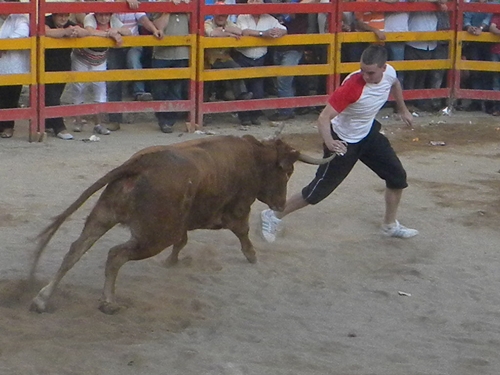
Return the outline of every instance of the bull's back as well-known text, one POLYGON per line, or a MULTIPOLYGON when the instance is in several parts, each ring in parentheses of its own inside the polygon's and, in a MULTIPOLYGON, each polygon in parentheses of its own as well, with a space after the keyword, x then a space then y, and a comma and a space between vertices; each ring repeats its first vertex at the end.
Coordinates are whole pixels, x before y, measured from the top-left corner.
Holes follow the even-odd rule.
POLYGON ((119 205, 132 213, 129 217, 134 220, 141 220, 147 226, 140 225, 145 230, 188 230, 200 228, 217 228, 223 225, 223 216, 243 201, 246 206, 255 200, 257 175, 252 148, 244 139, 236 137, 214 137, 208 139, 185 142, 168 146, 162 146, 145 149, 134 155, 129 162, 140 163, 141 174, 115 183, 118 187, 109 186, 110 190, 120 190, 119 194, 115 191, 107 195, 115 197, 121 196, 119 205), (158 228, 158 222, 163 223, 163 228, 158 228))

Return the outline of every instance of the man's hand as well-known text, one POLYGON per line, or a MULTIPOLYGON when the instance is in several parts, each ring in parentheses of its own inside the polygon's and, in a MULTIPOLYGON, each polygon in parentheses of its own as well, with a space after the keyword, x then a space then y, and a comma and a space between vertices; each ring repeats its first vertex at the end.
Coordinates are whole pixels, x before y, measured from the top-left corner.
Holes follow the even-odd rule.
POLYGON ((347 143, 343 141, 337 140, 331 139, 333 140, 328 140, 325 144, 328 149, 333 152, 340 156, 343 156, 347 151, 347 143))
POLYGON ((412 115, 407 108, 406 108, 402 110, 402 113, 400 113, 401 120, 408 126, 412 128, 413 128, 413 117, 412 115))
POLYGON ((158 39, 162 39, 164 36, 163 30, 161 30, 157 29, 153 31, 152 34, 154 36, 158 39))
POLYGON ((138 9, 140 4, 138 0, 127 0, 127 1, 129 8, 134 10, 138 9))
POLYGON ((375 30, 374 32, 379 41, 384 41, 386 40, 386 36, 384 32, 380 30, 375 30))

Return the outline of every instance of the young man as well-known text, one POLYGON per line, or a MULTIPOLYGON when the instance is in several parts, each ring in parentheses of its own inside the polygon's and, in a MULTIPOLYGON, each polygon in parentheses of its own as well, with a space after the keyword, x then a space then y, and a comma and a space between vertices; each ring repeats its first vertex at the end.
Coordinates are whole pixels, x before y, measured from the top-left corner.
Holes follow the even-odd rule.
POLYGON ((264 210, 261 214, 263 238, 268 242, 274 242, 282 218, 289 214, 310 204, 318 203, 329 195, 348 175, 359 159, 379 176, 386 181, 385 201, 386 207, 382 232, 389 237, 409 238, 418 234, 417 230, 404 227, 396 219, 397 210, 402 194, 402 190, 407 187, 406 172, 386 137, 379 132, 382 125, 374 118, 391 93, 396 101, 397 107, 402 119, 407 125, 411 126, 412 116, 404 103, 401 86, 393 67, 386 64, 387 54, 385 47, 378 45, 372 45, 365 49, 361 57, 360 70, 350 74, 343 83, 331 96, 326 106, 318 118, 318 129, 324 143, 324 152, 326 157, 336 152, 337 156, 330 162, 319 167, 315 177, 302 191, 288 199, 282 212, 264 210))

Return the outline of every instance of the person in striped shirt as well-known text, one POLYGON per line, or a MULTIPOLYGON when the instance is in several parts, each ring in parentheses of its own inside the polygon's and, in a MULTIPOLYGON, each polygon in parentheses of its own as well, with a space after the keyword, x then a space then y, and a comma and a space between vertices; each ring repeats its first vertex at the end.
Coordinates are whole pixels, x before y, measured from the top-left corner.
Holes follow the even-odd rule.
MULTIPOLYGON (((115 16, 110 13, 89 13, 84 20, 84 28, 90 32, 90 36, 96 36, 109 38, 115 41, 117 48, 123 44, 122 36, 132 35, 130 29, 124 27, 122 22, 115 16)), ((106 70, 106 63, 108 48, 78 48, 74 49, 71 56, 72 64, 72 71, 102 71, 106 70)), ((93 90, 92 102, 102 103, 107 101, 106 92, 106 82, 99 82, 81 83, 72 84, 72 98, 74 104, 81 104, 85 102, 85 88, 91 86, 93 90)), ((110 131, 102 125, 103 119, 102 113, 94 114, 94 132, 98 134, 109 135, 110 131)), ((74 129, 75 132, 79 132, 83 129, 81 120, 78 116, 74 129)))

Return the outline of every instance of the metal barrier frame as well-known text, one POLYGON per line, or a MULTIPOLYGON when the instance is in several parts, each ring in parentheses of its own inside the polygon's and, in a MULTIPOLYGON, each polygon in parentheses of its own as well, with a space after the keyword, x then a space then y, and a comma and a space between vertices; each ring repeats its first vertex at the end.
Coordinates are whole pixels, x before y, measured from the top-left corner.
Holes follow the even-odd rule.
MULTIPOLYGON (((28 3, 0 3, 0 11, 7 13, 29 13, 30 38, 12 40, 0 39, 0 49, 9 50, 30 49, 30 73, 3 76, 0 85, 21 84, 30 86, 30 104, 28 108, 6 109, 0 110, 2 117, 9 120, 29 119, 29 142, 43 139, 46 118, 93 114, 100 112, 145 112, 162 111, 189 112, 190 120, 187 124, 187 130, 191 132, 203 126, 204 114, 263 109, 270 109, 322 105, 334 89, 340 85, 340 77, 359 68, 359 64, 341 62, 340 50, 343 43, 368 42, 378 42, 372 32, 341 32, 342 11, 372 11, 395 12, 437 11, 436 4, 431 2, 401 2, 395 3, 371 2, 348 2, 333 0, 329 3, 303 4, 296 3, 270 4, 205 5, 205 1, 176 4, 163 2, 141 3, 138 10, 130 10, 125 2, 108 3, 104 2, 55 3, 41 0, 28 3), (52 48, 99 47, 113 47, 113 42, 104 38, 92 37, 77 39, 53 39, 45 36, 45 14, 54 12, 81 13, 103 11, 115 13, 130 12, 185 12, 190 14, 190 34, 186 36, 170 37, 158 40, 151 36, 139 36, 125 37, 123 47, 169 45, 185 45, 191 49, 188 68, 128 70, 110 70, 103 72, 45 72, 44 59, 45 49, 52 48), (189 96, 188 100, 140 102, 130 101, 44 107, 45 84, 75 82, 155 80, 158 79, 189 79, 189 96), (206 15, 225 14, 256 14, 261 13, 327 13, 329 22, 329 34, 288 35, 278 39, 269 39, 246 37, 236 40, 232 38, 213 38, 204 36, 204 19, 206 15), (323 95, 302 96, 290 98, 271 98, 243 101, 204 102, 203 89, 206 82, 222 80, 278 76, 324 76, 327 81, 327 93, 323 95), (222 48, 285 45, 325 45, 327 49, 327 63, 303 65, 296 67, 268 66, 252 68, 208 70, 204 65, 205 50, 211 48, 222 48)), ((447 2, 451 18, 451 30, 445 31, 414 33, 386 33, 387 42, 418 40, 422 41, 443 40, 449 43, 449 59, 418 61, 397 61, 389 62, 398 70, 448 70, 446 89, 403 90, 405 100, 432 98, 448 98, 452 102, 456 99, 500 100, 500 93, 492 90, 473 90, 460 88, 460 73, 464 70, 498 72, 500 62, 462 60, 462 42, 469 41, 489 43, 500 42, 500 38, 487 32, 478 37, 463 32, 463 11, 500 13, 500 4, 466 3, 462 0, 447 2)))
POLYGON ((161 2, 155 3, 140 3, 139 9, 130 10, 126 2, 116 2, 56 3, 40 0, 38 25, 39 43, 39 57, 45 56, 45 49, 52 48, 109 47, 115 46, 113 42, 104 38, 94 37, 59 39, 50 38, 45 36, 45 13, 74 13, 107 12, 115 13, 156 12, 164 13, 183 12, 190 14, 190 35, 184 36, 168 36, 159 41, 153 36, 133 36, 123 37, 123 47, 144 46, 186 46, 190 47, 189 67, 185 68, 126 70, 107 70, 103 72, 45 72, 44 59, 40 57, 39 64, 39 88, 38 92, 39 104, 39 133, 45 133, 45 118, 115 112, 129 113, 134 112, 154 112, 158 111, 189 112, 191 118, 187 123, 187 130, 193 132, 196 112, 196 85, 197 33, 198 26, 196 14, 198 6, 194 3, 176 5, 172 3, 161 2), (189 79, 189 96, 188 100, 172 101, 159 101, 143 102, 129 101, 98 103, 87 103, 79 105, 63 105, 55 107, 44 107, 45 84, 54 83, 109 81, 159 80, 160 79, 189 79))
POLYGON ((279 39, 259 38, 247 36, 237 40, 230 38, 205 37, 203 23, 206 16, 221 14, 307 13, 334 13, 334 3, 308 4, 291 3, 283 4, 250 4, 228 5, 206 5, 202 0, 200 4, 199 21, 200 26, 199 35, 197 102, 198 112, 197 121, 198 127, 202 127, 204 114, 262 109, 270 109, 320 105, 324 104, 328 94, 332 92, 333 88, 332 72, 334 71, 334 55, 335 34, 315 34, 287 35, 279 39), (298 96, 291 98, 269 98, 244 101, 204 102, 204 83, 210 81, 249 78, 285 76, 316 76, 324 74, 327 78, 327 95, 298 96), (285 46, 287 45, 327 45, 328 56, 326 64, 320 64, 300 65, 300 69, 294 66, 287 67, 277 66, 270 66, 234 69, 205 69, 205 50, 211 48, 252 47, 259 46, 285 46))
POLYGON ((500 101, 500 91, 486 90, 477 90, 460 88, 460 71, 464 70, 468 70, 490 72, 500 72, 500 62, 466 60, 462 60, 462 53, 463 43, 468 41, 482 43, 500 43, 500 37, 485 31, 479 36, 474 36, 463 30, 463 16, 464 12, 471 12, 500 13, 500 4, 482 3, 466 3, 462 0, 458 0, 457 19, 457 26, 456 45, 457 50, 454 65, 456 70, 454 88, 454 95, 456 99, 467 99, 490 100, 495 100, 500 101))

